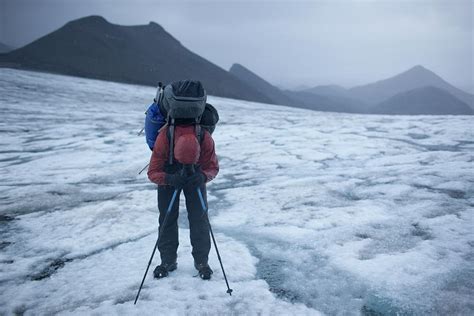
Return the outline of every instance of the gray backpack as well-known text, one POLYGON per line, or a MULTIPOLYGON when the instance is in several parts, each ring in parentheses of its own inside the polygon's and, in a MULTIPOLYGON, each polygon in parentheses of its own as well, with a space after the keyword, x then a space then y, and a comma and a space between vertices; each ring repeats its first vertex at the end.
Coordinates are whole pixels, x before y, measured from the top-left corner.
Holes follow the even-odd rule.
POLYGON ((169 141, 169 160, 168 162, 171 166, 174 162, 174 130, 176 125, 194 123, 196 136, 201 143, 203 135, 201 131, 201 119, 206 108, 206 93, 200 81, 188 80, 179 81, 173 82, 165 86, 159 96, 159 101, 167 115, 167 122, 169 126, 167 133, 169 141))
POLYGON ((168 116, 168 119, 174 120, 175 119, 194 119, 198 124, 205 109, 207 96, 205 91, 200 81, 186 80, 178 81, 166 85, 161 96, 161 102, 168 116))

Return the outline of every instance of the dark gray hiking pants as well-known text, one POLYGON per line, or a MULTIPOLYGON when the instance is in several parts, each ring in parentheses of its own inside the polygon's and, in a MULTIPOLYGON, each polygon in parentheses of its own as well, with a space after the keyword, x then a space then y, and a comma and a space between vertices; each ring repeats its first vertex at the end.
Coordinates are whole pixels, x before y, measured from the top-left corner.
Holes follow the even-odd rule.
MULTIPOLYGON (((163 229, 161 237, 158 246, 162 262, 167 263, 175 262, 177 258, 177 251, 179 243, 178 235, 179 196, 177 196, 173 206, 168 217, 166 225, 162 227, 165 216, 167 210, 175 189, 170 186, 160 186, 158 188, 158 206, 160 214, 159 219, 160 229, 163 229)), ((208 224, 206 215, 203 215, 203 210, 196 188, 189 189, 185 188, 183 190, 185 197, 190 230, 190 237, 192 248, 192 254, 196 263, 207 263, 210 250, 210 238, 208 224)), ((205 202, 207 206, 206 184, 200 187, 205 202)))

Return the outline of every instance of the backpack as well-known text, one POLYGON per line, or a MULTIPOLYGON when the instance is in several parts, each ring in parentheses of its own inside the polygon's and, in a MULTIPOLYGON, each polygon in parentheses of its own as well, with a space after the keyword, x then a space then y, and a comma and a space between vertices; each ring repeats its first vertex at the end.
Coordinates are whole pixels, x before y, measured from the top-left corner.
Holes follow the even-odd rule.
POLYGON ((204 137, 204 133, 200 132, 202 127, 212 135, 219 120, 218 112, 212 104, 206 103, 207 95, 200 81, 184 80, 182 81, 174 82, 164 87, 160 83, 153 103, 146 112, 145 125, 145 133, 148 146, 152 151, 157 136, 162 127, 167 123, 170 127, 167 132, 168 139, 170 144, 170 164, 173 164, 174 128, 177 125, 194 124, 196 127, 196 136, 200 144, 204 137))
POLYGON ((160 102, 167 114, 169 123, 173 124, 174 120, 179 119, 188 119, 195 120, 195 122, 199 122, 204 111, 207 97, 206 92, 199 81, 187 80, 183 80, 181 81, 173 82, 165 86, 160 96, 160 102))

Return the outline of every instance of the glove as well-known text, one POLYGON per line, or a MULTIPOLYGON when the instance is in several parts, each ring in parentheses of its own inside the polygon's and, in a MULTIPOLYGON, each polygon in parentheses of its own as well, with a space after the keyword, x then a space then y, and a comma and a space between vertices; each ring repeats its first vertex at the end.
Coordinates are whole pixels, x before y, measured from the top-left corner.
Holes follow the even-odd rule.
POLYGON ((184 176, 178 173, 174 174, 169 174, 167 173, 165 177, 165 180, 166 184, 173 186, 176 190, 181 190, 185 185, 187 181, 187 178, 184 176))
POLYGON ((189 188, 196 188, 201 186, 205 182, 207 178, 206 177, 202 172, 198 171, 192 175, 187 178, 187 182, 186 187, 189 188))

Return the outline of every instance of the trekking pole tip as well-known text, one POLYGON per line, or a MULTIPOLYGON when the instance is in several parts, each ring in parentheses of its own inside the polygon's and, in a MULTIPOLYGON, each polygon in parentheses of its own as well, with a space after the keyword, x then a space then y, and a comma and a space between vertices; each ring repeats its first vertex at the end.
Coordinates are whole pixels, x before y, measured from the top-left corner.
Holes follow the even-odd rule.
POLYGON ((227 292, 231 297, 232 295, 233 290, 232 289, 228 289, 227 292))

